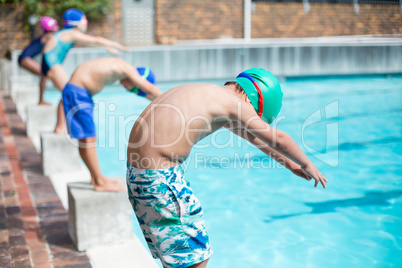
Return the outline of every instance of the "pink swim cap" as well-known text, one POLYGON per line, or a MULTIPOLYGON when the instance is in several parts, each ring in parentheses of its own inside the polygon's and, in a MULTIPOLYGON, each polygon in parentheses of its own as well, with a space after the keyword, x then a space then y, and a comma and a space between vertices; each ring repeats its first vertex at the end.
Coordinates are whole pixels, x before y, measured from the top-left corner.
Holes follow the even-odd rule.
POLYGON ((57 26, 57 22, 54 18, 47 16, 42 16, 39 23, 43 30, 48 31, 56 31, 60 28, 57 26))

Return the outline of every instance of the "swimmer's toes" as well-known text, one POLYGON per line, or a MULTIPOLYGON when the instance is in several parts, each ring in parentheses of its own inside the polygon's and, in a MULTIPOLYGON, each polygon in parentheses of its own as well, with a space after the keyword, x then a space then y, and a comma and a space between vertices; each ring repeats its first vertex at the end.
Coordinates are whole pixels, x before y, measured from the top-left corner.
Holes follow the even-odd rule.
POLYGON ((62 128, 55 128, 54 133, 61 135, 65 134, 66 133, 66 129, 62 128))
POLYGON ((119 192, 124 190, 124 187, 120 185, 111 183, 110 184, 100 185, 94 185, 95 192, 96 191, 100 191, 113 192, 119 192))
POLYGON ((124 181, 122 180, 124 179, 114 178, 106 178, 107 182, 110 183, 119 184, 124 181))

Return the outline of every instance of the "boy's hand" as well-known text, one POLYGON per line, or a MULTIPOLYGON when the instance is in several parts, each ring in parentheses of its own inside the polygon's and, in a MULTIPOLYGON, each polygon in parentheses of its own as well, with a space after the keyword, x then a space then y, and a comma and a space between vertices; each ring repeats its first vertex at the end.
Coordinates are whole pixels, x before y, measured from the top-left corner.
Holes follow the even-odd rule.
POLYGON ((123 51, 129 52, 130 50, 125 46, 117 42, 113 42, 112 46, 115 48, 120 50, 123 51))
MULTIPOLYGON (((301 170, 304 174, 305 175, 304 177, 308 180, 314 179, 315 180, 315 184, 314 187, 318 187, 317 186, 319 182, 322 184, 323 188, 326 188, 325 182, 329 182, 328 181, 315 166, 311 163, 310 164, 303 168, 301 168, 301 170)), ((294 173, 297 175, 295 172, 294 173)))
POLYGON ((128 90, 128 91, 135 86, 130 80, 131 79, 126 78, 122 80, 121 79, 120 84, 124 87, 128 90))
POLYGON ((117 49, 113 47, 107 46, 106 48, 111 54, 118 55, 122 53, 117 49))
POLYGON ((129 52, 130 50, 126 47, 122 45, 119 43, 118 44, 116 47, 122 51, 124 51, 129 52))
POLYGON ((304 179, 309 181, 310 180, 312 179, 310 178, 304 174, 303 170, 302 169, 298 164, 297 167, 291 169, 291 172, 297 176, 298 176, 304 179))

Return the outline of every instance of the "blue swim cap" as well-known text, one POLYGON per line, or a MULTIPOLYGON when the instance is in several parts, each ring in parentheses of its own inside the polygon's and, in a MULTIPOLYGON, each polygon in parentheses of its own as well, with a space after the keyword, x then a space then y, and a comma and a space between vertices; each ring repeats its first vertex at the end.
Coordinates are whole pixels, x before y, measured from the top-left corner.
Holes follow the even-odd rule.
MULTIPOLYGON (((137 70, 140 75, 151 83, 154 84, 156 84, 156 79, 154 73, 149 68, 145 67, 137 67, 137 70)), ((147 94, 138 87, 134 87, 129 91, 131 92, 138 95, 139 96, 145 97, 147 94)))
POLYGON ((70 28, 75 27, 80 24, 81 19, 85 16, 85 13, 77 9, 72 8, 67 10, 66 10, 63 15, 64 25, 65 28, 70 28))

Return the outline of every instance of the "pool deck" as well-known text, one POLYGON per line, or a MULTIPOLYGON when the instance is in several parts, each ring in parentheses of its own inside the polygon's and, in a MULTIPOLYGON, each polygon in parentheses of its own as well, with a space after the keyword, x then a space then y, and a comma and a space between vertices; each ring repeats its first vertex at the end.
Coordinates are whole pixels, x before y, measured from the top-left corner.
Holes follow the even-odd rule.
POLYGON ((85 253, 77 252, 67 232, 68 215, 53 187, 50 179, 42 174, 41 158, 31 141, 26 135, 26 129, 25 124, 17 114, 15 105, 8 95, 0 95, 0 267, 57 267, 62 268, 73 267, 77 268, 92 267, 89 258, 85 253))

